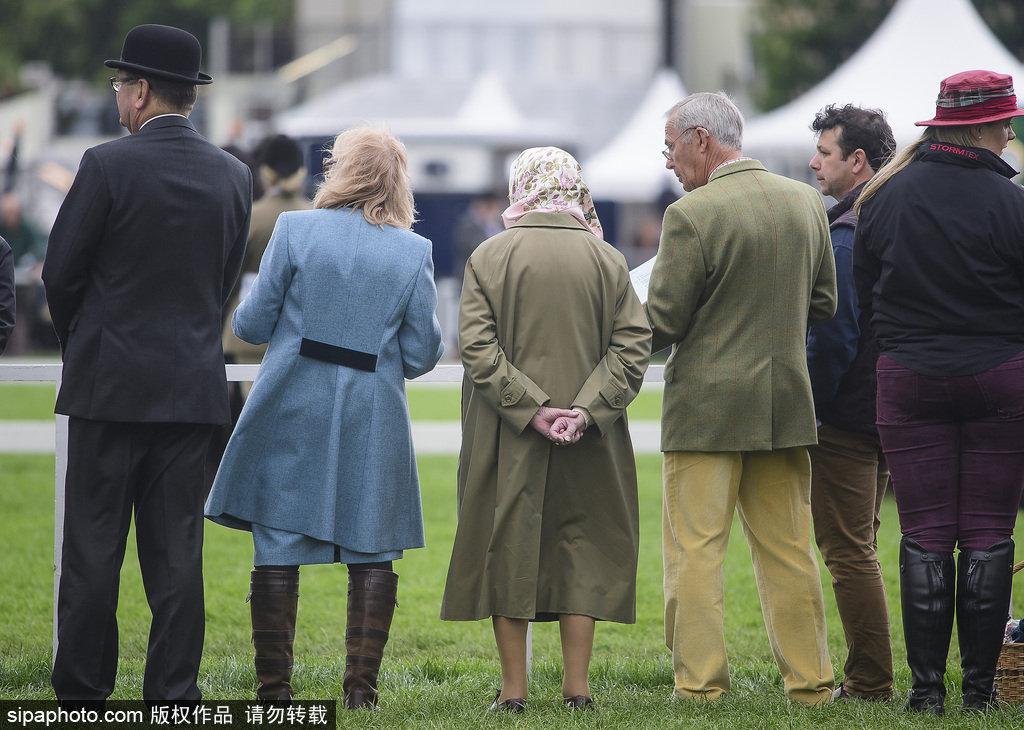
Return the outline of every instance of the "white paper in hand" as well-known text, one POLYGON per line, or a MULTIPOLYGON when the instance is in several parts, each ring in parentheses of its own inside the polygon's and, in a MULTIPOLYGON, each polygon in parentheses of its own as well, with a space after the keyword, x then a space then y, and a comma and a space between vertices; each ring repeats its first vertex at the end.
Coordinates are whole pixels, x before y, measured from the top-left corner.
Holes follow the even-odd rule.
POLYGON ((641 303, 647 302, 650 275, 656 259, 656 255, 631 271, 630 276, 633 287, 641 303))

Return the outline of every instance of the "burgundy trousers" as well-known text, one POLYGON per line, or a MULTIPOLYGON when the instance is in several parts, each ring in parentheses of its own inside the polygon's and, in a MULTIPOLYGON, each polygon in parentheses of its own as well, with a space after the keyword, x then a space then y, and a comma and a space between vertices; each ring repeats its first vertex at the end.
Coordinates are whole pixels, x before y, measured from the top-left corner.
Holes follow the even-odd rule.
POLYGON ((919 375, 884 355, 878 359, 877 423, 881 442, 890 473, 903 534, 932 552, 952 552, 954 548, 982 550, 1012 535, 1024 485, 1024 351, 985 372, 969 376, 941 377, 919 375))

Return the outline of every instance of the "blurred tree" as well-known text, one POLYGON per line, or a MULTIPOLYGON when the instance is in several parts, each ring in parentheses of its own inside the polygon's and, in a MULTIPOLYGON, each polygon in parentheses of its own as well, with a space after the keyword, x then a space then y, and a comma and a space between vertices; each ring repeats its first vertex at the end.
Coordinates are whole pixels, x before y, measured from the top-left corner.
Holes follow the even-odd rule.
POLYGON ((209 48, 208 29, 212 18, 223 16, 236 20, 270 19, 279 22, 288 22, 292 16, 292 0, 30 0, 0 0, 0 99, 20 91, 18 75, 21 64, 28 61, 43 61, 49 63, 57 75, 68 78, 94 78, 99 83, 111 74, 102 65, 104 60, 119 57, 124 35, 134 26, 146 23, 166 24, 185 28, 198 37, 205 51, 209 48))
MULTIPOLYGON (((762 111, 771 110, 795 98, 826 77, 855 52, 878 27, 898 0, 760 0, 755 34, 752 39, 754 58, 759 77, 758 84, 753 93, 754 104, 762 111)), ((1019 59, 1024 60, 1024 4, 1019 0, 971 0, 984 20, 1006 47, 1019 59)))
POLYGON ((1007 48, 1019 60, 1024 61, 1024 4, 1017 0, 971 0, 979 11, 986 23, 1007 48))

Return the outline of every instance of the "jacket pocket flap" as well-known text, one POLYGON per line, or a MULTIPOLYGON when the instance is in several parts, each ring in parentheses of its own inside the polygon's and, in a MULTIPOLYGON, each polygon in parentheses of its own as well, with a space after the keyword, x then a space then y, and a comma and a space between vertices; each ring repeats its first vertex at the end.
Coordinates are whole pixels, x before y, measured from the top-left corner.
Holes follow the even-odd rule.
POLYGON ((611 383, 604 386, 599 392, 609 405, 616 409, 621 409, 625 407, 626 401, 622 389, 611 383))
POLYGON ((500 405, 504 407, 515 406, 526 392, 526 387, 514 378, 501 390, 500 405))

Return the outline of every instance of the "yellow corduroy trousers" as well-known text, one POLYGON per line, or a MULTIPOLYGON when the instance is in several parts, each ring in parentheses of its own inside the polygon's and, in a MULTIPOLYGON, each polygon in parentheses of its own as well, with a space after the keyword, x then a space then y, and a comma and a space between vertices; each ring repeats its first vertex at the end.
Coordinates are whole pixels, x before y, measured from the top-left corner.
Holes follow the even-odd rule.
POLYGON ((821 579, 813 546, 810 505, 810 460, 804 446, 772 451, 730 452, 665 452, 663 464, 663 541, 666 645, 672 650, 676 697, 714 699, 731 688, 724 634, 724 561, 734 514, 737 510, 749 546, 769 642, 789 699, 810 705, 830 701, 835 680, 828 651, 821 579))

